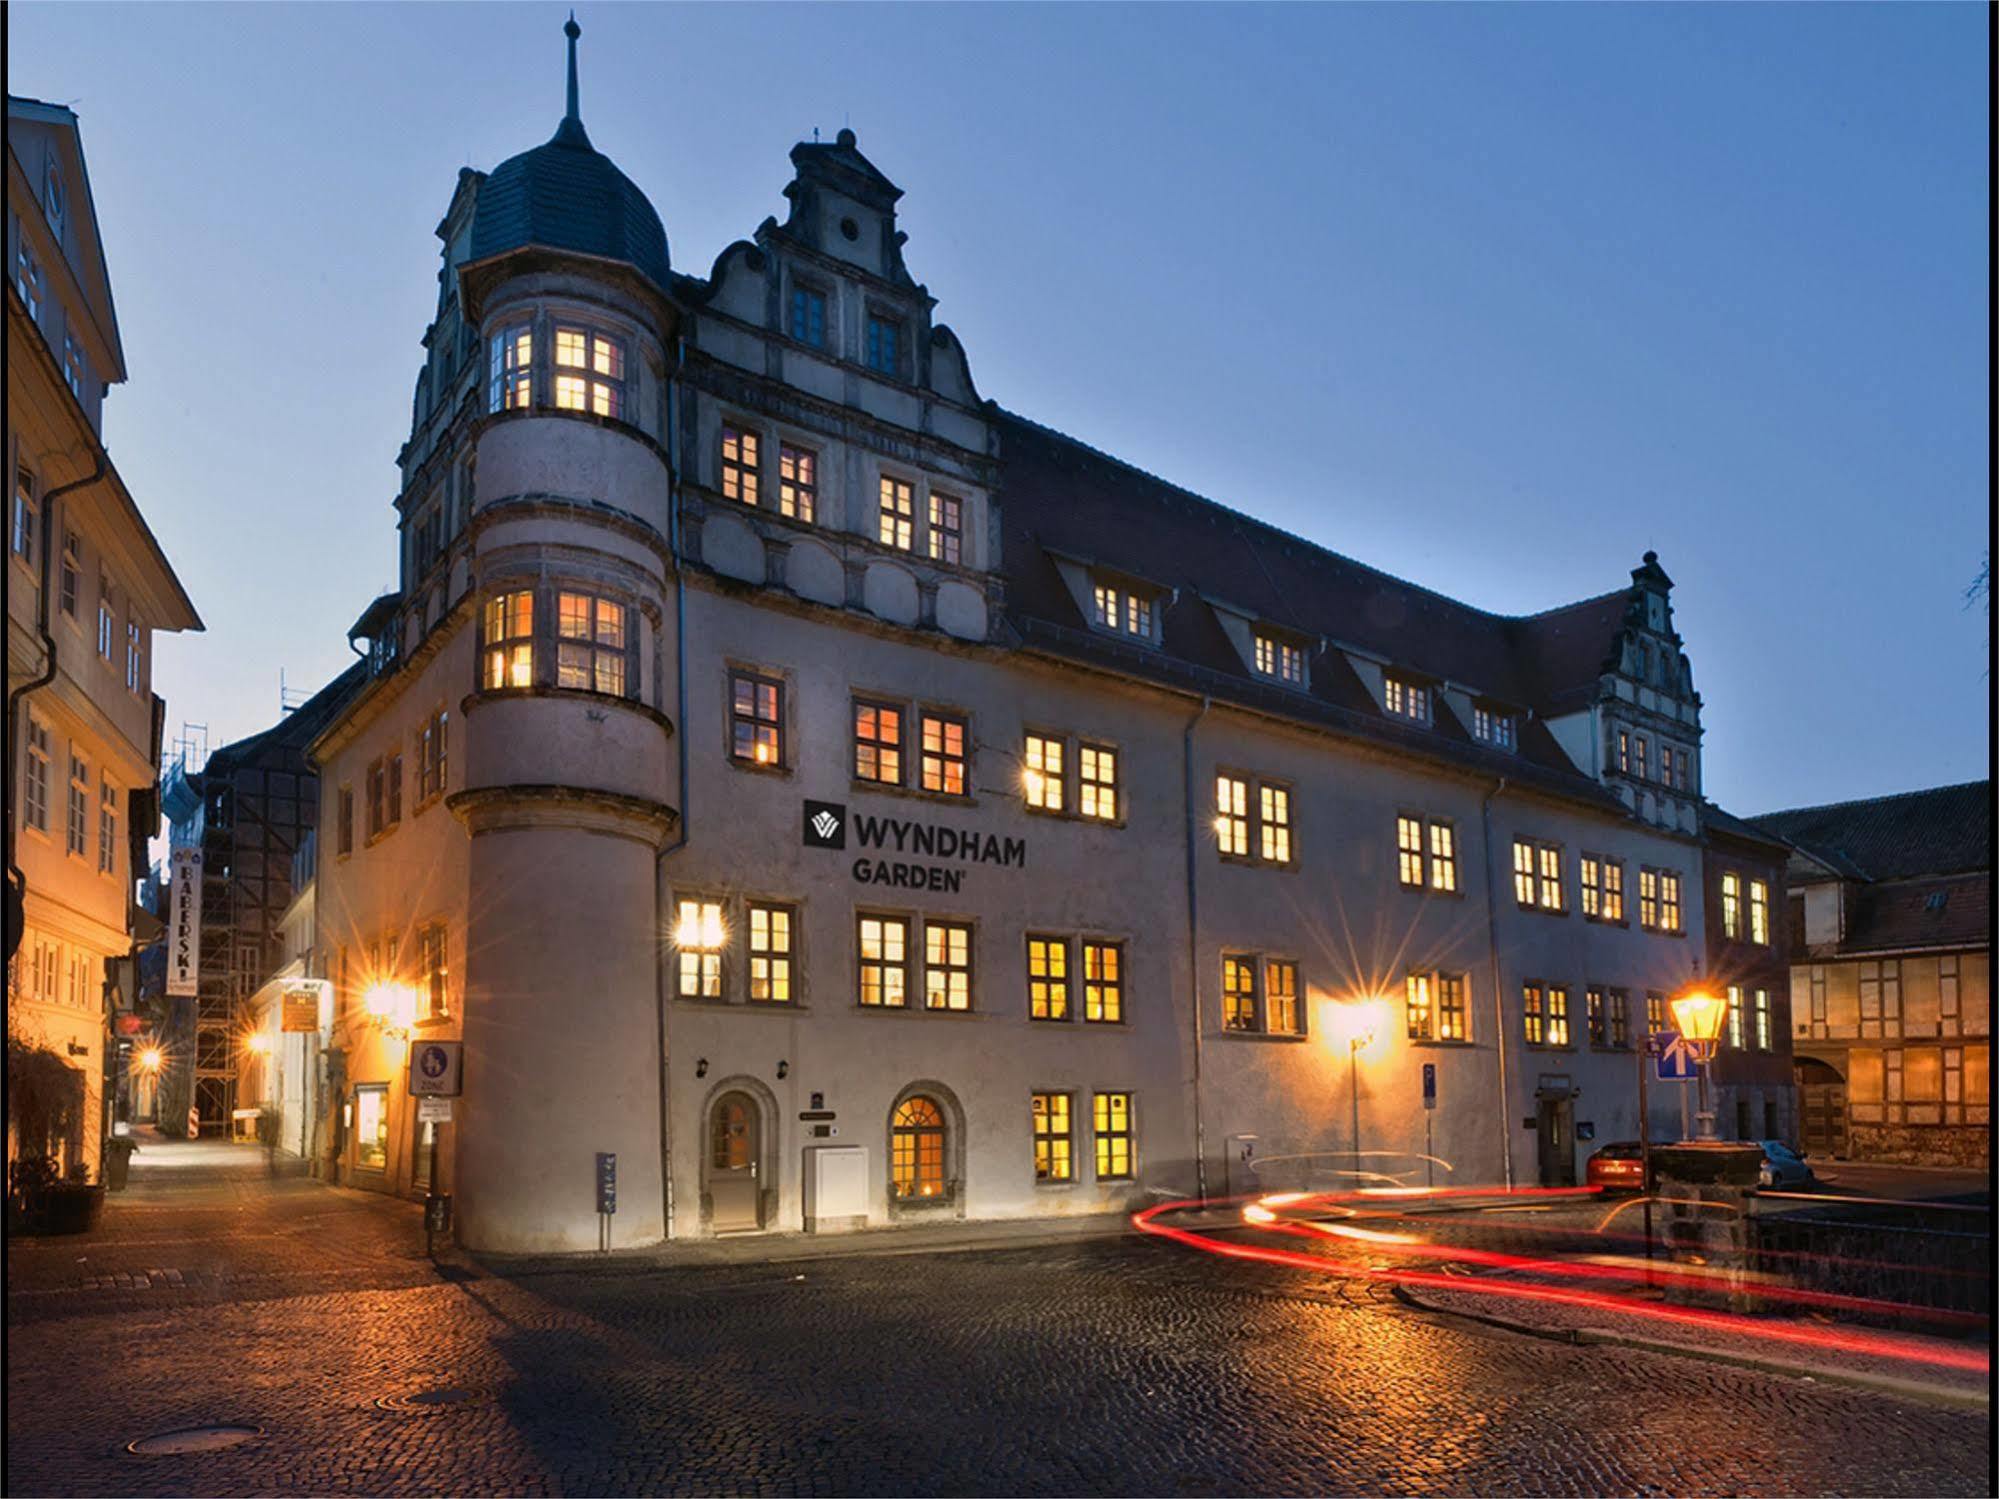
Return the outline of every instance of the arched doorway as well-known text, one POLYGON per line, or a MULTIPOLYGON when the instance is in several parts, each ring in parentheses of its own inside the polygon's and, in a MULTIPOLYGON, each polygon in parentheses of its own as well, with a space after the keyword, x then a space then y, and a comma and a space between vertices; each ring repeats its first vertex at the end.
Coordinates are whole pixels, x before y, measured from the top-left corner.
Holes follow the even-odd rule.
POLYGON ((732 1090, 716 1098, 709 1112, 706 1158, 706 1185, 712 1231, 718 1233, 754 1230, 763 1227, 760 1173, 763 1121, 759 1104, 747 1093, 732 1090))
POLYGON ((1801 1146, 1807 1155, 1843 1159, 1848 1149, 1846 1079, 1835 1065, 1819 1057, 1799 1055, 1794 1058, 1794 1073, 1798 1089, 1801 1146))

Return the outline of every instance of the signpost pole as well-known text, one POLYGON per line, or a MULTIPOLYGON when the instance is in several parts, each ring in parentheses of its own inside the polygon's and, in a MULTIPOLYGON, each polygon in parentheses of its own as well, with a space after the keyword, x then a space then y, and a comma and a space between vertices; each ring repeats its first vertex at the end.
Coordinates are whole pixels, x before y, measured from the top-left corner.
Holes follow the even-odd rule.
MULTIPOLYGON (((430 1138, 428 1150, 428 1199, 435 1199, 439 1194, 438 1163, 440 1127, 433 1121, 430 1125, 430 1138)), ((435 1260, 435 1227, 436 1213, 427 1199, 425 1212, 426 1232, 426 1256, 435 1260)))
POLYGON ((1647 1266, 1646 1275, 1648 1288, 1653 1282, 1653 1228, 1652 1177, 1650 1169, 1649 1116, 1647 1101, 1647 1071, 1652 1064, 1649 1045, 1638 1059, 1638 1103, 1640 1118, 1641 1182, 1643 1225, 1647 1266))

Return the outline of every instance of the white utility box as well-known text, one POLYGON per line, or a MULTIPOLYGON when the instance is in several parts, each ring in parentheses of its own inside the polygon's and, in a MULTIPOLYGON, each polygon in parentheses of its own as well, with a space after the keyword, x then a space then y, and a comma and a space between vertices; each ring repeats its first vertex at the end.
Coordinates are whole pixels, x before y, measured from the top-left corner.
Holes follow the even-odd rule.
POLYGON ((869 1173, 866 1147, 858 1145, 808 1146, 804 1152, 804 1186, 803 1227, 809 1233, 842 1232, 867 1226, 869 1209, 869 1173))

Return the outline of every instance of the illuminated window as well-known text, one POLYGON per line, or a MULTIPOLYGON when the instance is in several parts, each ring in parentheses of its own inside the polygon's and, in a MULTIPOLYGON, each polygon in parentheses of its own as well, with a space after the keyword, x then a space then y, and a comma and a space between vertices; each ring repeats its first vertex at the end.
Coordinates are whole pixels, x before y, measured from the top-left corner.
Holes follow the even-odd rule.
POLYGON ((911 550, 913 543, 914 507, 913 486, 907 481, 883 475, 879 483, 878 539, 885 545, 903 551, 911 550))
POLYGON ((1565 986, 1547 985, 1546 990, 1548 1045, 1559 1047, 1570 1046, 1569 995, 1565 986))
POLYGON ((1634 744, 1633 773, 1636 779, 1643 780, 1649 779, 1650 767, 1648 742, 1644 736, 1636 736, 1634 744))
POLYGON ((928 920, 925 924, 925 1009, 963 1011, 969 1009, 972 996, 972 929, 969 924, 928 920))
POLYGON ((1488 707, 1474 706, 1473 725, 1475 738, 1509 752, 1517 747, 1517 721, 1515 716, 1488 707))
POLYGON ((875 371, 894 377, 900 374, 900 352, 902 340, 902 325, 899 320, 883 315, 870 314, 866 320, 865 341, 866 365, 875 371))
POLYGON ((817 455, 810 450, 780 442, 779 457, 779 511, 782 516, 810 523, 815 518, 817 486, 817 455))
POLYGON ((1248 821, 1248 783, 1244 778, 1221 773, 1216 782, 1217 805, 1216 826, 1221 854, 1247 858, 1249 850, 1248 821))
POLYGON ((1028 936, 1027 942, 1030 1018, 1041 1020, 1066 1020, 1070 1018, 1069 950, 1067 938, 1050 936, 1028 936))
POLYGON ((919 1095, 903 1101, 893 1112, 891 1123, 891 1191, 897 1199, 932 1199, 944 1197, 948 1189, 945 1174, 946 1126, 941 1108, 933 1099, 919 1095))
POLYGON ((1561 849, 1552 844, 1543 844, 1538 847, 1539 881, 1538 899, 1542 909, 1553 912, 1565 910, 1565 899, 1561 868, 1561 849))
POLYGON ((682 898, 677 901, 673 936, 677 952, 678 994, 681 998, 718 999, 723 997, 723 963, 725 932, 720 901, 697 898, 682 898))
POLYGON ((115 874, 116 860, 117 808, 117 791, 110 779, 101 779, 99 789, 98 849, 98 872, 115 874))
POLYGON ((1646 991, 1646 1016, 1648 1035, 1661 1033, 1674 1029, 1668 1019, 1666 995, 1660 991, 1646 991))
POLYGON ((356 1164, 359 1169, 381 1171, 387 1169, 389 1146, 389 1120, 386 1084, 357 1085, 354 1091, 354 1108, 356 1152, 356 1164))
POLYGON ((88 763, 72 753, 69 759, 69 778, 67 792, 66 851, 74 855, 87 855, 88 843, 91 779, 88 763))
POLYGON ((1071 1113, 1071 1095, 1064 1093, 1037 1093, 1031 1095, 1031 1110, 1035 1177, 1038 1182, 1067 1182, 1074 1179, 1073 1132, 1071 1113))
POLYGON ((963 718, 924 712, 920 719, 920 783, 923 790, 944 795, 961 796, 968 794, 967 725, 963 718))
POLYGON ((789 314, 789 333, 794 340, 815 347, 823 347, 825 343, 827 300, 823 292, 809 287, 794 285, 791 295, 789 314))
POLYGON ((1770 942, 1768 885, 1763 881, 1751 880, 1748 885, 1749 901, 1749 924, 1748 941, 1760 945, 1766 945, 1770 942))
POLYGON ((1436 997, 1436 1040, 1463 1041, 1468 1039, 1468 1015, 1467 980, 1464 975, 1438 973, 1434 978, 1436 997))
POLYGON ((1620 728, 1616 734, 1616 766, 1619 774, 1629 774, 1631 762, 1630 737, 1629 732, 1620 728))
POLYGON ((534 683, 534 600, 531 590, 517 590, 494 595, 485 602, 482 649, 484 664, 482 679, 485 689, 528 687, 534 683))
POLYGON ((1254 1031, 1259 1028, 1258 983, 1258 965, 1254 957, 1226 954, 1222 960, 1224 1028, 1229 1030, 1254 1031))
POLYGON ((1744 1044, 1743 990, 1738 986, 1730 985, 1727 989, 1727 1043, 1730 1048, 1740 1050, 1744 1044))
POLYGON ((1398 879, 1403 888, 1420 889, 1425 888, 1423 823, 1420 818, 1399 814, 1397 821, 1398 879))
POLYGON ((1259 634, 1254 637, 1254 662, 1256 671, 1261 675, 1292 685, 1304 685, 1304 652, 1298 647, 1267 635, 1259 634))
POLYGON ((1023 757, 1023 794, 1027 808, 1049 812, 1063 811, 1066 779, 1064 761, 1065 741, 1059 738, 1028 733, 1025 738, 1023 757))
POLYGON ((1429 1040, 1434 1038, 1435 1020, 1433 977, 1430 973, 1413 972, 1405 976, 1405 1003, 1407 1036, 1412 1039, 1429 1040))
POLYGON ((418 960, 418 999, 417 1018, 421 1020, 446 1017, 449 1013, 448 986, 447 929, 441 920, 419 928, 417 934, 418 960))
POLYGON ((1384 703, 1388 713, 1420 723, 1428 723, 1431 718, 1431 696, 1429 688, 1405 678, 1389 675, 1384 678, 1384 703))
POLYGON ((1639 880, 1640 924, 1642 928, 1667 933, 1681 932, 1681 876, 1675 872, 1640 867, 1639 880))
POLYGON ((74 531, 64 528, 60 563, 59 588, 59 606, 62 613, 72 618, 76 616, 80 576, 80 539, 74 531))
POLYGON ((854 775, 857 780, 899 787, 903 783, 904 717, 900 707, 856 699, 853 704, 854 736, 854 775))
POLYGON ((1153 601, 1150 597, 1113 584, 1098 583, 1093 586, 1093 621, 1100 628, 1148 640, 1152 639, 1153 619, 1153 601))
POLYGON ((1600 1048, 1608 1045, 1608 1013, 1604 988, 1596 985, 1588 985, 1585 991, 1585 1016, 1588 1039, 1590 1046, 1600 1048))
POLYGON ((1266 1029, 1273 1034, 1296 1035, 1302 1032, 1298 988, 1298 966, 1294 961, 1273 959, 1266 963, 1265 1011, 1266 1029))
POLYGON ((1106 746, 1083 743, 1078 747, 1078 813, 1085 818, 1113 821, 1118 817, 1118 752, 1106 746))
POLYGON ((1770 1051, 1772 1044, 1772 1020, 1769 990, 1759 988, 1753 991, 1755 1047, 1759 1051, 1770 1051))
POLYGON ((1544 994, 1541 985, 1531 981, 1523 984, 1523 1038, 1527 1044, 1538 1046, 1546 1043, 1546 1018, 1544 1006, 1544 994))
POLYGON ((1259 783, 1259 840, 1260 857, 1268 862, 1289 863, 1292 857, 1292 842, 1290 796, 1288 789, 1266 783, 1259 783))
POLYGON ((1129 1092, 1098 1092, 1093 1099, 1093 1133, 1095 1152, 1095 1174, 1098 1180, 1128 1179, 1134 1175, 1133 1126, 1133 1098, 1129 1092))
POLYGON ((496 411, 528 408, 532 403, 532 364, 533 342, 531 330, 526 324, 499 332, 491 339, 489 367, 489 410, 496 411))
POLYGON ((963 501, 957 497, 932 491, 928 502, 929 522, 927 539, 929 557, 955 566, 962 561, 963 501))
POLYGON ((558 686, 619 697, 630 696, 628 665, 629 611, 625 605, 595 595, 563 591, 558 594, 558 686))
POLYGON ((622 341, 593 330, 557 324, 554 333, 555 357, 555 403, 558 409, 585 411, 612 419, 622 419, 625 407, 625 353, 622 341))
POLYGON ((1514 841, 1513 867, 1516 902, 1520 907, 1558 913, 1565 909, 1560 846, 1533 839, 1517 837, 1514 841))
POLYGON ((908 945, 909 923, 905 917, 865 916, 858 917, 859 1001, 864 1006, 902 1007, 907 1004, 909 961, 908 945))
POLYGON ((1729 939, 1738 939, 1742 936, 1741 879, 1735 872, 1725 872, 1721 878, 1720 886, 1723 936, 1729 939))
POLYGON ((760 436, 756 433, 725 422, 721 432, 721 488, 724 497, 754 508, 759 501, 760 436))
POLYGON ((731 755, 736 761, 763 766, 783 765, 783 684, 780 680, 744 672, 731 672, 731 755))
POLYGON ((1096 1023, 1121 1023, 1123 1019, 1122 991, 1123 948, 1121 944, 1086 940, 1082 942, 1084 998, 1084 1021, 1096 1023))
POLYGON ((444 710, 438 710, 426 718, 418 731, 419 769, 418 779, 419 802, 426 802, 443 792, 446 779, 448 715, 444 710))
POLYGON ((1445 893, 1455 892, 1458 888, 1457 857, 1453 824, 1433 820, 1429 825, 1430 859, 1430 888, 1445 893))
POLYGON ((794 911, 788 906, 750 903, 747 909, 749 999, 754 1002, 789 1003, 793 998, 793 945, 794 911))
POLYGON ((1533 908, 1536 904, 1536 892, 1534 846, 1530 840, 1515 838, 1513 846, 1513 873, 1516 904, 1523 908, 1533 908))

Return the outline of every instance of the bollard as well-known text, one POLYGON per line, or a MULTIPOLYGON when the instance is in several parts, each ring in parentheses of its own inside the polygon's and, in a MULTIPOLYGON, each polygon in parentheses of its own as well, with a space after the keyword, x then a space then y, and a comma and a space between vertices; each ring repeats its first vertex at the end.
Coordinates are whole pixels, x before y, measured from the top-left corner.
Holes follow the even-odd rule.
POLYGON ((1677 1304, 1716 1307, 1742 1312, 1756 1309, 1750 1274, 1752 1251, 1748 1204, 1759 1179, 1762 1151, 1758 1145, 1729 1142, 1688 1142, 1652 1147, 1665 1246, 1675 1264, 1704 1267, 1708 1276, 1695 1280, 1668 1279, 1664 1299, 1677 1304))

